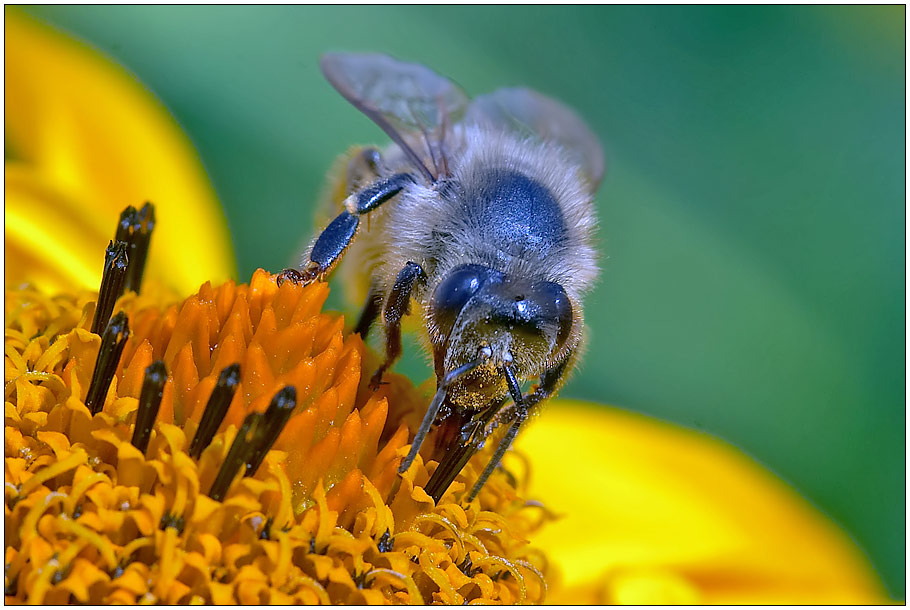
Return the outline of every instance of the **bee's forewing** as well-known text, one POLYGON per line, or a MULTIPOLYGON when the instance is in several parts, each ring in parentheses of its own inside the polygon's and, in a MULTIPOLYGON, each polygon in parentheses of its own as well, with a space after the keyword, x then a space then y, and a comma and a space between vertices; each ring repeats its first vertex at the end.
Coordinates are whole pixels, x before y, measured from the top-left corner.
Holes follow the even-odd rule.
POLYGON ((501 88, 491 93, 477 97, 470 103, 464 119, 469 122, 492 124, 510 129, 521 134, 555 142, 574 158, 596 187, 603 177, 605 170, 604 154, 598 138, 575 112, 563 104, 532 90, 524 88, 501 88))
POLYGON ((444 119, 441 111, 447 113, 449 121, 457 121, 469 102, 463 91, 451 81, 420 64, 402 62, 388 56, 379 54, 355 54, 334 53, 322 55, 321 67, 327 79, 341 94, 359 108, 365 108, 380 114, 394 126, 403 131, 433 130, 440 126, 444 119))
POLYGON ((420 64, 402 62, 388 56, 379 54, 360 54, 330 53, 322 56, 320 62, 323 73, 337 91, 378 125, 421 166, 426 167, 423 162, 404 140, 403 135, 414 133, 421 134, 426 138, 428 147, 443 141, 447 127, 460 120, 468 104, 468 97, 456 84, 420 64))

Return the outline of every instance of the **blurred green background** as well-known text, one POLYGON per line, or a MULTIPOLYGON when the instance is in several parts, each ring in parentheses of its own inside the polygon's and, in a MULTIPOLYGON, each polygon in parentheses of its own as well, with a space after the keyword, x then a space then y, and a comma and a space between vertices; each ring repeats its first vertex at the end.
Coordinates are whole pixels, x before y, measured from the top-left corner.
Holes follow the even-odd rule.
MULTIPOLYGON (((892 7, 428 7, 56 7, 28 8, 28 12, 88 42, 128 68, 163 100, 195 143, 227 213, 242 279, 259 266, 276 271, 294 262, 299 244, 312 233, 313 204, 334 157, 354 143, 386 142, 384 135, 338 96, 319 76, 316 56, 327 50, 375 50, 427 64, 476 94, 521 83, 563 100, 585 117, 604 142, 610 167, 599 197, 604 272, 586 308, 592 336, 587 358, 563 395, 623 406, 708 432, 732 442, 781 475, 849 531, 870 557, 896 598, 905 596, 905 173, 905 8, 892 7)), ((414 354, 405 369, 422 366, 414 354)))

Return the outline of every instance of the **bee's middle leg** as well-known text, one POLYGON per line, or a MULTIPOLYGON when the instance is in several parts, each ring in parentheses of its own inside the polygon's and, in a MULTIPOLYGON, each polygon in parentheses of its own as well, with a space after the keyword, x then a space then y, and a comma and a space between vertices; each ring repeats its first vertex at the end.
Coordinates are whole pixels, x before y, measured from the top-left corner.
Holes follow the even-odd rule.
POLYGON ((400 356, 402 352, 401 331, 401 319, 408 311, 413 289, 417 282, 426 282, 426 274, 419 264, 409 261, 398 274, 388 298, 383 312, 386 334, 386 349, 385 360, 373 376, 371 380, 371 387, 376 388, 381 383, 382 375, 400 356))

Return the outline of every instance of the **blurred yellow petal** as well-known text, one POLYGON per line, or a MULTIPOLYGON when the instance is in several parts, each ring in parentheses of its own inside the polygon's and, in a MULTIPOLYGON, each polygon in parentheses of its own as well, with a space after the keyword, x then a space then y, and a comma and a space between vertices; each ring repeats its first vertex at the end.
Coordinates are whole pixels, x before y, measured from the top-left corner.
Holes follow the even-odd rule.
POLYGON ((518 447, 533 462, 531 487, 562 519, 546 526, 533 540, 562 571, 562 586, 552 591, 547 603, 723 603, 853 604, 887 602, 886 593, 863 555, 844 533, 780 480, 729 445, 703 434, 678 428, 641 415, 570 401, 557 401, 519 438, 518 447))
POLYGON ((6 287, 26 281, 39 282, 47 289, 98 288, 104 257, 97 244, 106 244, 111 236, 111 222, 127 204, 139 207, 146 201, 154 201, 161 219, 150 251, 146 276, 159 279, 186 295, 207 280, 222 281, 235 273, 226 223, 196 153, 165 108, 129 74, 100 55, 7 7, 5 11, 6 249, 6 287), (60 271, 55 278, 49 272, 56 259, 60 271))
POLYGON ((91 219, 84 214, 75 213, 78 206, 67 200, 68 195, 55 189, 32 168, 21 163, 7 163, 5 169, 5 271, 8 285, 14 285, 26 279, 30 282, 56 291, 67 286, 86 287, 99 284, 103 258, 99 260, 98 243, 104 243, 105 235, 109 240, 110 228, 103 234, 98 233, 91 219), (59 227, 68 227, 64 232, 59 227), (60 261, 69 261, 62 266, 60 261))

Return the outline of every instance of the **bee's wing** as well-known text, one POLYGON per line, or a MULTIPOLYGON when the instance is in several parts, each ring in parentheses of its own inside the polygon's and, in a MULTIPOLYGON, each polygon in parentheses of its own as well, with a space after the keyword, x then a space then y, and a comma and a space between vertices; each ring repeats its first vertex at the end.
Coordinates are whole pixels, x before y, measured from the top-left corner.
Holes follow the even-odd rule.
POLYGON ((557 143, 579 163, 596 188, 604 175, 605 165, 603 150, 597 137, 574 111, 559 102, 532 90, 524 88, 503 88, 474 99, 467 110, 465 121, 492 124, 508 128, 521 134, 557 143))
POLYGON ((433 180, 445 169, 443 140, 449 127, 460 119, 468 105, 468 97, 456 84, 420 64, 402 62, 386 55, 331 53, 321 56, 320 65, 326 78, 338 92, 379 126, 400 146, 427 178, 433 180), (421 134, 426 142, 428 157, 435 167, 433 172, 402 136, 409 134, 421 134))

